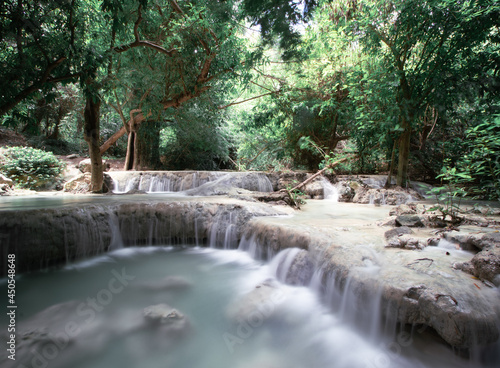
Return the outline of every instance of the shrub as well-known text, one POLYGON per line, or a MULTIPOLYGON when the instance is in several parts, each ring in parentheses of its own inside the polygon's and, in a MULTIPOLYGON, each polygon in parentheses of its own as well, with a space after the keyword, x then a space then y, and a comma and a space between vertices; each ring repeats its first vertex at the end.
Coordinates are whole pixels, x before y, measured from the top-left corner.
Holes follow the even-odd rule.
POLYGON ((0 162, 0 170, 7 176, 16 182, 19 187, 31 189, 42 189, 47 188, 55 184, 60 180, 60 176, 65 168, 65 164, 57 159, 52 153, 41 150, 28 147, 11 147, 6 149, 1 153, 0 162))

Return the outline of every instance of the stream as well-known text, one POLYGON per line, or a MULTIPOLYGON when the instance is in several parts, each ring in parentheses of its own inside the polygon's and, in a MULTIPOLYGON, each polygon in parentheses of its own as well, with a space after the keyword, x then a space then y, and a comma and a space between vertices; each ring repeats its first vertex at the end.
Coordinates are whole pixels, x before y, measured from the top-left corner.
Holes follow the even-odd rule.
MULTIPOLYGON (((0 351, 0 367, 67 368, 316 368, 463 368, 499 367, 500 355, 498 342, 482 350, 455 351, 440 338, 435 331, 422 325, 404 326, 389 318, 381 319, 383 283, 373 289, 368 300, 360 298, 360 280, 387 280, 386 284, 417 285, 425 280, 427 285, 440 284, 440 278, 464 291, 456 298, 484 298, 483 306, 498 299, 498 290, 461 288, 461 282, 470 282, 465 274, 456 273, 455 281, 451 280, 449 262, 470 259, 471 253, 454 249, 454 245, 443 242, 420 253, 403 250, 385 250, 383 239, 385 228, 372 224, 387 217, 389 206, 337 203, 338 192, 330 185, 325 187, 325 200, 311 200, 295 215, 276 215, 263 209, 263 204, 251 204, 226 197, 190 197, 177 192, 134 195, 86 196, 41 194, 33 198, 1 198, 0 209, 5 219, 19 211, 19 219, 40 232, 45 226, 34 222, 50 209, 57 219, 50 227, 63 224, 63 240, 76 233, 76 263, 66 253, 66 265, 44 268, 51 256, 49 245, 40 260, 41 269, 16 275, 16 361, 9 359, 7 348, 0 351), (317 258, 307 278, 294 268, 296 260, 304 253, 317 258), (440 264, 402 277, 401 264, 426 266, 415 262, 431 258, 440 264), (251 205, 251 226, 238 235, 239 219, 247 215, 241 209, 251 205), (330 266, 337 257, 346 257, 341 263, 349 266, 348 274, 330 266), (105 238, 95 229, 100 220, 108 232, 105 238), (104 243, 91 252, 85 247, 93 241, 104 243), (296 274, 300 282, 290 282, 290 274, 296 274), (68 213, 75 217, 66 225, 68 213)), ((4 312, 0 316, 0 337, 7 339, 9 317, 4 312)), ((7 306, 8 284, 5 278, 0 280, 0 295, 7 306)), ((16 239, 29 240, 21 224, 16 239)), ((137 185, 155 186, 141 177, 137 185)), ((261 185, 261 176, 255 176, 255 185, 261 185)), ((210 188, 213 182, 201 184, 210 188)))
MULTIPOLYGON (((275 264, 256 261, 243 251, 200 248, 134 247, 121 249, 54 270, 21 275, 17 280, 18 325, 29 327, 23 338, 23 344, 30 344, 27 355, 19 355, 15 365, 3 362, 2 367, 14 366, 91 368, 106 367, 173 367, 177 368, 212 367, 281 367, 286 368, 318 367, 467 367, 476 366, 457 357, 450 349, 439 343, 412 336, 410 331, 401 330, 394 341, 388 338, 365 336, 337 313, 333 313, 322 304, 313 281, 311 287, 286 286, 277 280, 278 263, 285 257, 275 256, 275 264), (164 304, 173 307, 184 316, 186 326, 171 331, 144 322, 145 308, 164 304), (249 308, 252 291, 264 284, 272 285, 271 297, 249 308), (74 334, 68 333, 70 324, 74 334)), ((5 279, 0 288, 1 295, 6 295, 5 279)), ((4 314, 1 325, 7 322, 4 314)))

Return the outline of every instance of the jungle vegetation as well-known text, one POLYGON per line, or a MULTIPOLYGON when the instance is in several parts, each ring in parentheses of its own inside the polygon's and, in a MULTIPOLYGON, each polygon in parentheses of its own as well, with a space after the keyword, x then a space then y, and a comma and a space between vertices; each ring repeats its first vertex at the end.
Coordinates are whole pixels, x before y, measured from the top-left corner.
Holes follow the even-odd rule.
POLYGON ((438 181, 446 176, 479 198, 496 199, 500 198, 500 2, 493 0, 238 0, 6 0, 0 6, 0 125, 27 135, 32 146, 63 154, 78 152, 88 154, 92 161, 92 191, 102 190, 102 156, 125 157, 125 169, 286 170, 317 170, 341 159, 336 173, 382 173, 396 178, 396 184, 405 187, 410 180, 438 181))

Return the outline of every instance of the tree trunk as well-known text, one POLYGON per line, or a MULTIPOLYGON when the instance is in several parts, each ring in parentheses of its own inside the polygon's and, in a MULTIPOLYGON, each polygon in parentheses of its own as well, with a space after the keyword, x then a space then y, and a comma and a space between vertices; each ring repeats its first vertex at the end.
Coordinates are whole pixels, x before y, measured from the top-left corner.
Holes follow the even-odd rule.
POLYGON ((86 100, 86 104, 84 112, 84 137, 89 146, 89 152, 91 163, 91 185, 90 190, 95 193, 102 193, 103 189, 103 166, 99 143, 100 133, 99 121, 100 117, 100 105, 101 103, 97 96, 88 96, 86 100))
POLYGON ((156 169, 159 165, 159 150, 161 125, 157 122, 147 122, 146 126, 142 126, 136 133, 134 159, 133 169, 137 170, 156 169))
POLYGON ((404 130, 400 138, 399 145, 399 157, 397 179, 397 185, 402 187, 406 187, 407 183, 408 173, 409 157, 410 149, 411 127, 409 122, 404 118, 403 124, 404 130))
POLYGON ((126 134, 126 130, 125 126, 122 126, 119 130, 110 137, 100 148, 101 155, 105 152, 120 138, 124 135, 126 134))
POLYGON ((393 145, 390 162, 388 171, 388 177, 385 186, 385 188, 390 188, 392 185, 392 175, 394 168, 395 154, 397 146, 397 140, 395 140, 393 145))
POLYGON ((132 170, 134 167, 135 150, 136 132, 132 131, 130 131, 128 136, 128 140, 126 158, 124 168, 124 170, 132 170))

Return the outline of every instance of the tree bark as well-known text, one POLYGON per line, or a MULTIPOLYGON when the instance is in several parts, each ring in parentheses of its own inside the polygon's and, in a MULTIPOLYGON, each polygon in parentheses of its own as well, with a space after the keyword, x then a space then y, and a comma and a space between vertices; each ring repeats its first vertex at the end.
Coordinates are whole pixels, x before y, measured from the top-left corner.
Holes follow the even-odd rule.
POLYGON ((136 132, 132 131, 130 131, 128 137, 127 150, 124 168, 124 170, 130 170, 134 169, 135 144, 136 138, 136 132))
POLYGON ((125 126, 123 126, 115 133, 102 145, 101 144, 100 151, 101 155, 105 153, 116 141, 124 135, 126 134, 126 130, 125 126))
POLYGON ((100 129, 99 125, 100 121, 100 105, 101 103, 97 96, 87 96, 85 109, 84 112, 84 137, 89 146, 89 154, 91 162, 91 183, 90 190, 95 193, 102 193, 103 189, 103 166, 99 143, 100 133, 100 129))
POLYGON ((410 149, 411 127, 409 122, 405 119, 403 123, 404 130, 400 138, 399 147, 399 155, 397 180, 397 185, 402 187, 406 187, 407 183, 408 173, 409 157, 410 149))
POLYGON ((395 140, 393 146, 391 156, 390 163, 388 171, 388 177, 385 186, 385 188, 390 188, 392 185, 392 175, 394 168, 395 154, 397 146, 397 140, 395 140))
POLYGON ((134 150, 135 148, 133 169, 137 170, 156 169, 159 165, 159 153, 160 137, 161 123, 157 122, 149 121, 136 132, 134 150))

